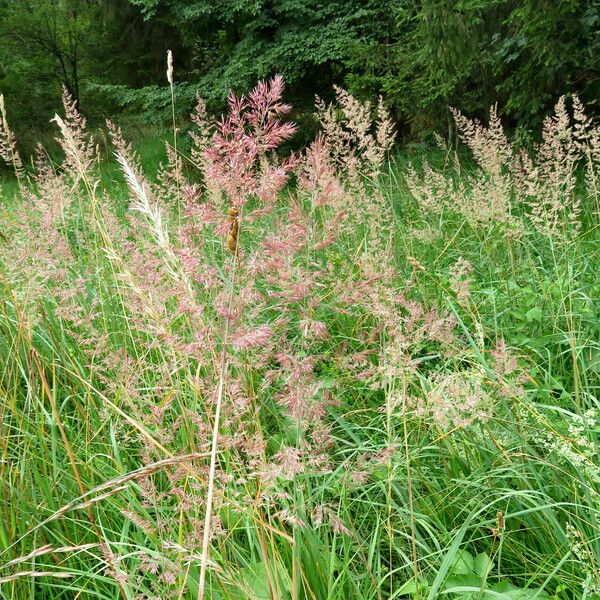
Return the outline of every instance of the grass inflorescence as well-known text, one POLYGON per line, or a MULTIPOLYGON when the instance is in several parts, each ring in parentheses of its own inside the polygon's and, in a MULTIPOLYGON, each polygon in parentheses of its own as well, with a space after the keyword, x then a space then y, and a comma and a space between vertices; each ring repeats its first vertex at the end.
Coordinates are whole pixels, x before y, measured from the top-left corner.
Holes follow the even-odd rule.
POLYGON ((514 149, 493 109, 487 126, 454 112, 458 132, 472 156, 470 167, 443 141, 436 166, 390 158, 394 129, 383 105, 371 107, 338 88, 336 105, 316 104, 322 132, 304 152, 284 156, 277 149, 295 134, 278 76, 244 97, 230 96, 228 116, 213 122, 199 99, 189 141, 176 131, 167 139, 163 165, 152 176, 118 126, 109 122, 105 135, 113 150, 101 149, 67 94, 64 115, 54 117, 65 159, 58 164, 40 148, 31 168, 24 169, 3 109, 1 155, 19 177, 5 204, 0 249, 0 490, 0 598, 254 599, 572 599, 600 597, 600 462, 598 458, 600 349, 598 250, 600 133, 577 99, 561 99, 544 126, 541 144, 526 151, 514 149))

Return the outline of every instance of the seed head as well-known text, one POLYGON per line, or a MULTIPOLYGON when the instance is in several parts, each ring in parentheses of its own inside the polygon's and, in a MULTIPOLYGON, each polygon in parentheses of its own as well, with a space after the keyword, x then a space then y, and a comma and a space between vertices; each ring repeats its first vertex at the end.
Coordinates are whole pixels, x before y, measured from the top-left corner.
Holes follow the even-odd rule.
POLYGON ((172 51, 168 49, 167 54, 167 79, 170 85, 173 85, 173 58, 172 51))

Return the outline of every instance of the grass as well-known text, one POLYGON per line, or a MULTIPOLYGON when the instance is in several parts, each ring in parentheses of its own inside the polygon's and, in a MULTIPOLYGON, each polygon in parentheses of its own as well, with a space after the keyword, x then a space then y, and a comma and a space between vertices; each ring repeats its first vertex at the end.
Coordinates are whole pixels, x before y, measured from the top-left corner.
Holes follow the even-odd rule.
MULTIPOLYGON (((406 159, 401 155, 385 163, 375 181, 358 183, 348 176, 349 161, 335 174, 349 194, 341 198, 350 218, 325 248, 295 244, 297 230, 320 240, 334 220, 335 206, 314 206, 301 179, 281 190, 272 212, 241 223, 239 257, 229 254, 221 228, 181 209, 185 194, 173 163, 171 185, 156 183, 157 163, 166 157, 163 143, 145 141, 138 146, 139 162, 163 221, 137 215, 118 166, 106 149, 103 163, 70 172, 68 166, 38 186, 38 194, 58 189, 60 212, 34 206, 21 213, 14 183, 2 184, 8 239, 3 242, 0 288, 0 487, 0 598, 198 598, 215 397, 221 372, 225 380, 205 597, 219 599, 540 599, 567 600, 600 598, 600 466, 598 461, 600 344, 597 205, 583 182, 582 226, 565 236, 541 233, 527 219, 523 206, 512 207, 524 229, 517 237, 497 222, 476 223, 458 209, 428 212, 420 209, 408 184, 406 159), (180 225, 192 222, 201 229, 192 235, 200 256, 190 300, 180 225), (275 272, 250 269, 249 258, 278 261, 275 272), (222 338, 225 306, 244 315, 231 320, 230 339, 222 338), (270 327, 269 342, 243 342, 266 323, 270 327), (312 284, 297 300, 288 287, 290 281, 312 284), (309 333, 315 322, 326 323, 327 337, 309 333), (471 266, 457 275, 459 258, 471 266), (29 220, 39 236, 29 237, 29 220), (163 225, 170 237, 160 242, 163 225)), ((468 189, 479 170, 476 165, 458 176, 468 189)), ((222 209, 221 194, 203 196, 222 209)), ((449 171, 435 154, 441 173, 449 171)), ((254 198, 242 210, 254 210, 254 198)))

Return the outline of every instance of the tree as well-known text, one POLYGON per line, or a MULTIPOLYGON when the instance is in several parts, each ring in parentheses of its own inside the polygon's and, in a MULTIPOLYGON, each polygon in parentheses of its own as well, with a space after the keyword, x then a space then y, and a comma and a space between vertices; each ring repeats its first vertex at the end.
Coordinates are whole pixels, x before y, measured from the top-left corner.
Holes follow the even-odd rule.
POLYGON ((419 128, 433 128, 444 122, 448 106, 455 106, 482 117, 492 103, 498 102, 501 111, 512 120, 513 125, 534 126, 552 107, 562 93, 577 93, 590 104, 598 97, 600 68, 600 2, 595 0, 433 0, 398 3, 391 15, 395 23, 388 41, 375 36, 356 45, 347 66, 347 80, 352 90, 372 95, 382 93, 395 110, 397 117, 419 128))
POLYGON ((17 130, 24 128, 40 131, 49 127, 48 118, 60 107, 61 87, 66 89, 91 121, 102 121, 119 106, 98 93, 94 85, 125 85, 134 87, 164 82, 164 64, 166 49, 171 46, 175 51, 181 47, 178 34, 166 23, 157 18, 144 21, 140 8, 126 0, 0 0, 0 38, 4 41, 0 46, 0 90, 7 96, 7 106, 17 130))
POLYGON ((30 62, 44 79, 50 72, 60 84, 65 87, 75 100, 79 102, 83 63, 86 58, 86 49, 91 43, 96 29, 95 24, 98 17, 98 3, 79 0, 21 0, 17 2, 6 2, 2 10, 2 31, 8 43, 6 49, 9 59, 30 62))
POLYGON ((217 106, 222 104, 230 90, 243 91, 250 89, 256 80, 279 73, 285 78, 289 94, 294 98, 296 105, 312 105, 315 93, 332 94, 332 84, 344 82, 345 63, 358 40, 372 37, 389 28, 389 12, 394 3, 390 0, 268 0, 130 0, 143 8, 147 19, 160 18, 169 21, 182 32, 183 42, 190 52, 189 76, 195 78, 209 105, 217 106))
POLYGON ((449 106, 459 107, 470 114, 482 116, 494 102, 513 125, 535 126, 562 93, 578 93, 587 104, 594 103, 600 91, 600 0, 273 0, 0 0, 0 90, 5 92, 14 123, 29 122, 41 126, 53 110, 63 84, 82 105, 88 117, 111 114, 124 107, 154 123, 171 114, 169 90, 165 86, 165 56, 168 48, 175 53, 178 109, 186 113, 198 91, 213 111, 223 110, 229 92, 245 93, 259 80, 281 73, 287 82, 286 95, 297 108, 296 119, 313 104, 315 94, 328 100, 335 84, 342 84, 363 99, 381 95, 403 128, 417 135, 446 126, 449 106))

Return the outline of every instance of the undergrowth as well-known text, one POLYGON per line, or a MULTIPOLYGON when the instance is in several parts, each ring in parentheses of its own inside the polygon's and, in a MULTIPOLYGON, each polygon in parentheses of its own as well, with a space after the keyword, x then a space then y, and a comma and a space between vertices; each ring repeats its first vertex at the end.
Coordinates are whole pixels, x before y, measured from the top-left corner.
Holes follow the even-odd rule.
POLYGON ((211 121, 199 99, 188 141, 179 133, 167 140, 164 164, 151 176, 116 124, 106 125, 112 152, 89 132, 74 103, 65 95, 63 115, 54 117, 64 157, 60 165, 39 148, 34 167, 24 168, 3 108, 0 152, 17 173, 18 193, 3 205, 0 286, 0 488, 0 598, 255 599, 600 599, 600 464, 598 459, 600 346, 598 244, 600 133, 575 97, 571 114, 564 98, 544 126, 542 143, 528 152, 514 150, 493 109, 486 127, 455 112, 456 124, 476 166, 465 168, 453 149, 440 140, 442 160, 434 167, 425 161, 411 166, 388 159, 394 132, 384 106, 366 106, 338 88, 336 105, 316 104, 322 132, 304 153, 283 155, 277 149, 295 134, 278 77, 242 97, 230 96, 230 113, 220 121, 211 121))

